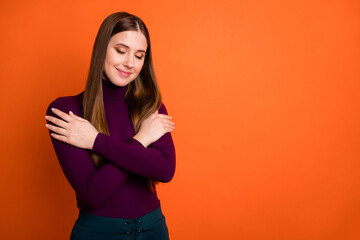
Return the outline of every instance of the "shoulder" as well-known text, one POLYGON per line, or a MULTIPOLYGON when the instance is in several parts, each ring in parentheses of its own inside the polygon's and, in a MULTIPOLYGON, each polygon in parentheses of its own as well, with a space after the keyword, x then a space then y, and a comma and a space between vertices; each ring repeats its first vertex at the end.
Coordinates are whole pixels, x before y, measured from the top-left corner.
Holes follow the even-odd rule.
POLYGON ((159 113, 168 115, 168 112, 166 107, 165 106, 164 102, 162 102, 160 108, 158 109, 159 113))
POLYGON ((53 115, 53 113, 50 108, 55 108, 67 113, 70 111, 79 116, 83 116, 82 105, 82 98, 83 92, 80 93, 80 94, 72 96, 65 96, 59 97, 52 101, 48 106, 46 110, 46 115, 53 115))

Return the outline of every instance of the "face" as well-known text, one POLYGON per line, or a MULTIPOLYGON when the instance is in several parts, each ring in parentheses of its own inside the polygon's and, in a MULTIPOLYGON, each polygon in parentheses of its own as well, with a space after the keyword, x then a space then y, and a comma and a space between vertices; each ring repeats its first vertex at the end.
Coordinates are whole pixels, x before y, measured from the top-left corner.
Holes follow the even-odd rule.
POLYGON ((104 65, 104 71, 109 80, 115 85, 120 86, 124 86, 128 84, 136 78, 140 72, 143 66, 147 47, 147 43, 146 38, 140 31, 124 31, 116 34, 112 36, 109 42, 107 49, 104 65))

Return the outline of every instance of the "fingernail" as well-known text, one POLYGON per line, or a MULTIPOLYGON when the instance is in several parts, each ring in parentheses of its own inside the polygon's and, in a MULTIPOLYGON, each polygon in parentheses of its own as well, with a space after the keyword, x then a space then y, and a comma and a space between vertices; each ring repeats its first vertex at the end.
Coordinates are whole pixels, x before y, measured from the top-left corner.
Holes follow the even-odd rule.
POLYGON ((51 108, 52 111, 54 111, 54 108, 51 108))
POLYGON ((48 119, 48 116, 45 116, 46 119, 48 119))
POLYGON ((73 112, 71 111, 68 112, 71 114, 73 114, 73 112))

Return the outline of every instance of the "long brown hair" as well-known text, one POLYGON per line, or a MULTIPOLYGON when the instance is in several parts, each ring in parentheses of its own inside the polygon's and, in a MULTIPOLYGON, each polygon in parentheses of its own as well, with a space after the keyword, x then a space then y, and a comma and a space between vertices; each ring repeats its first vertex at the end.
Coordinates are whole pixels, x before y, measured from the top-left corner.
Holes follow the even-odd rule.
MULTIPOLYGON (((125 101, 128 107, 131 120, 136 134, 139 130, 142 122, 154 112, 160 108, 162 100, 160 92, 157 83, 153 67, 149 32, 143 21, 137 16, 124 12, 117 12, 108 16, 102 23, 97 34, 93 48, 89 72, 83 98, 84 118, 88 120, 99 132, 109 135, 108 126, 106 120, 103 99, 102 80, 104 77, 104 63, 106 55, 106 51, 111 37, 119 32, 131 30, 136 31, 141 31, 147 39, 147 48, 143 66, 137 78, 128 84, 128 88, 125 97, 125 101)), ((99 167, 106 162, 99 154, 92 152, 91 157, 95 167, 99 167)), ((158 182, 149 178, 149 189, 154 193, 154 185, 158 182)))

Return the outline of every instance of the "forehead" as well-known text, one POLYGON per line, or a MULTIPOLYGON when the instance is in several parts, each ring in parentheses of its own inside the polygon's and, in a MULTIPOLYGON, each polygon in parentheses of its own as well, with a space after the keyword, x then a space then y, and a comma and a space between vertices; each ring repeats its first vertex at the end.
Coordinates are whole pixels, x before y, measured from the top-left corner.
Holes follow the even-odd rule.
POLYGON ((124 31, 116 34, 112 36, 109 42, 109 45, 124 44, 128 46, 132 49, 136 51, 138 50, 142 50, 146 51, 147 47, 147 43, 146 38, 142 32, 138 31, 124 31))

